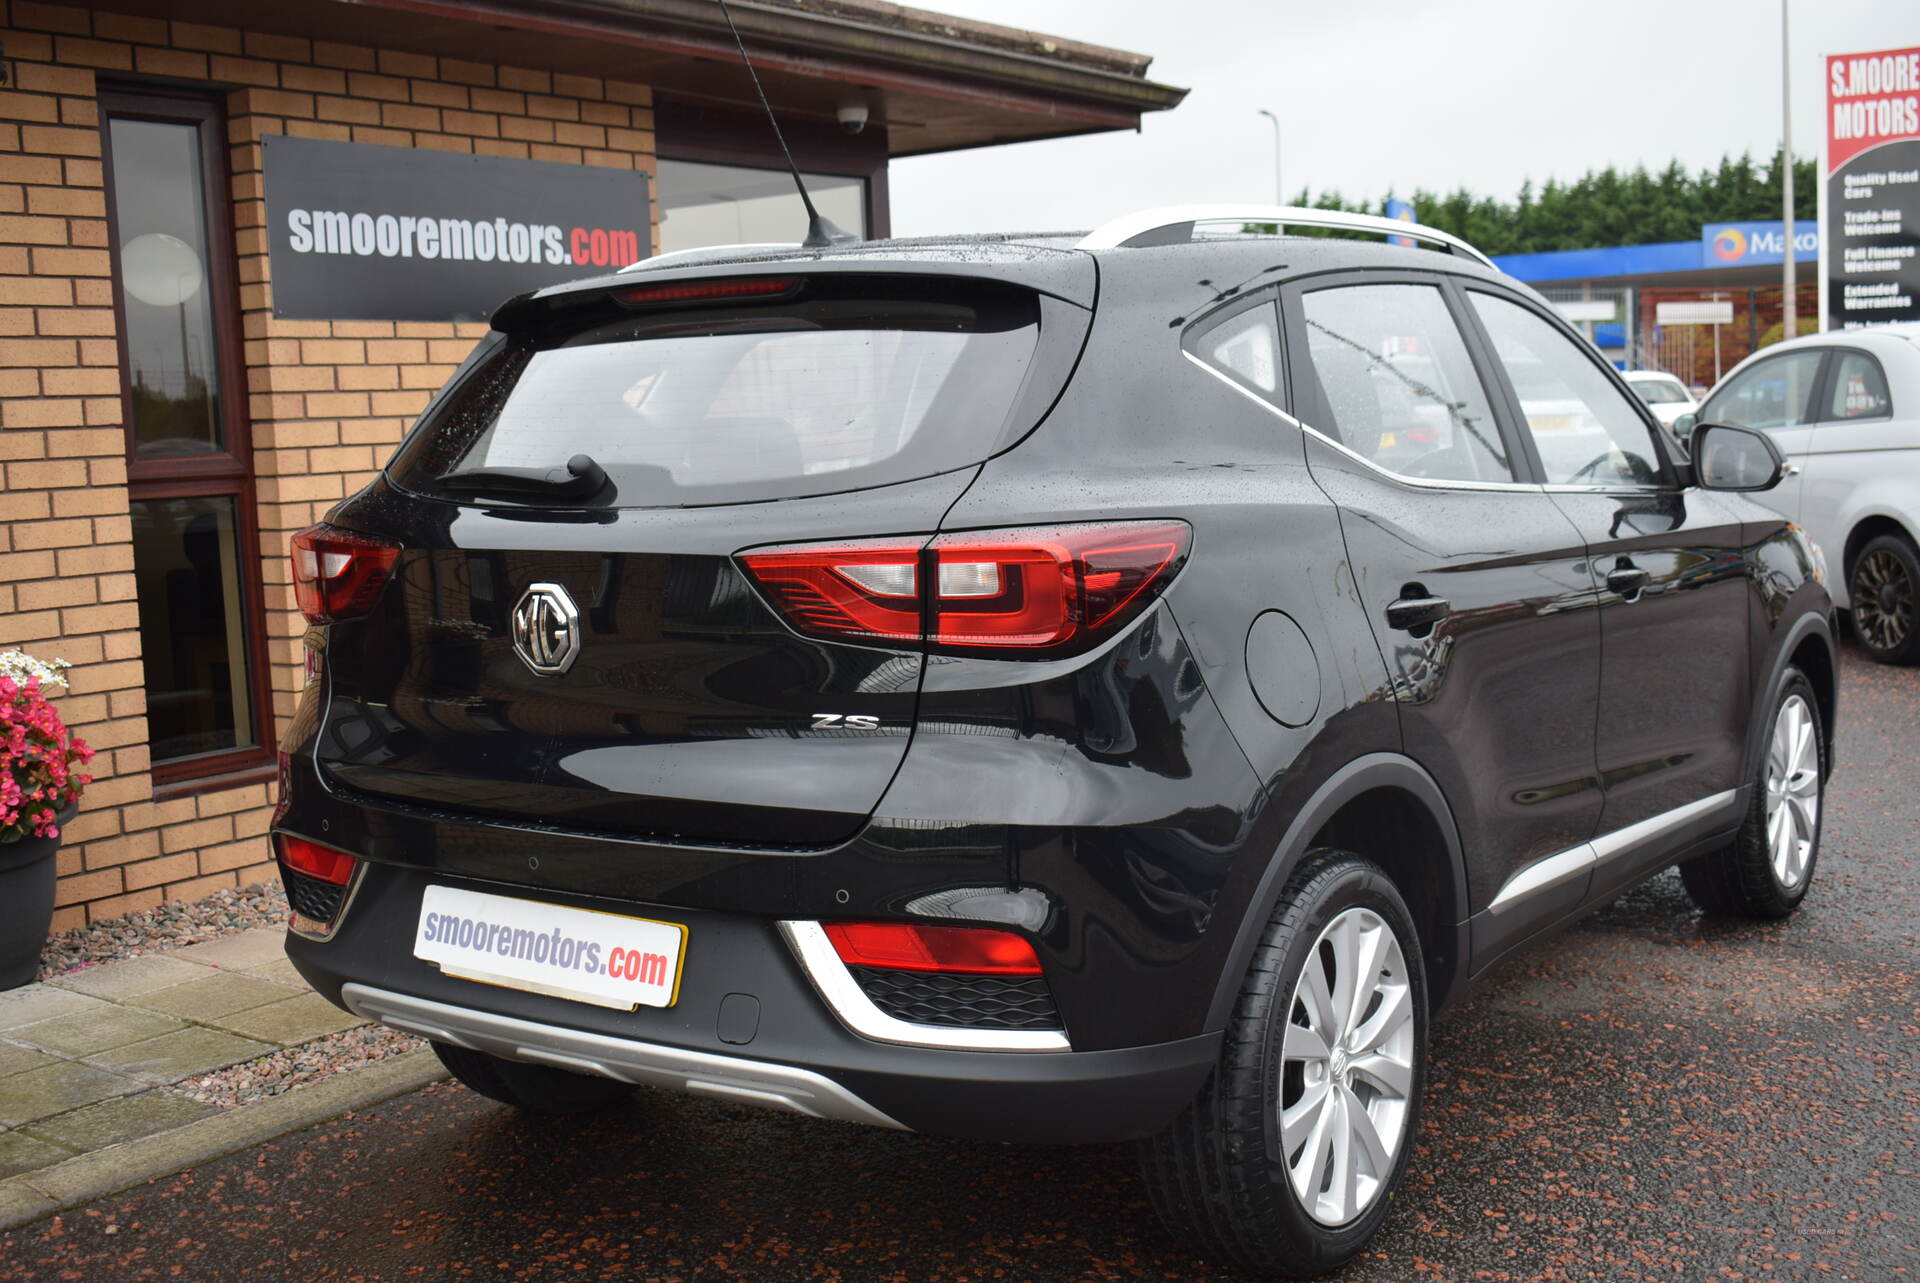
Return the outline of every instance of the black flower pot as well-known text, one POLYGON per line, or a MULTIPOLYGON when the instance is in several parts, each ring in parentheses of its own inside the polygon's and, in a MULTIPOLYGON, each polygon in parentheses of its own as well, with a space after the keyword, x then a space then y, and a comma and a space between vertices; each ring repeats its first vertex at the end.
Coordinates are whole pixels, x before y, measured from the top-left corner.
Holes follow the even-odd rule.
MULTIPOLYGON (((56 859, 60 837, 26 837, 14 842, 0 844, 0 991, 16 988, 34 980, 51 923, 55 899, 56 859)), ((62 830, 77 808, 69 807, 55 822, 62 830)))

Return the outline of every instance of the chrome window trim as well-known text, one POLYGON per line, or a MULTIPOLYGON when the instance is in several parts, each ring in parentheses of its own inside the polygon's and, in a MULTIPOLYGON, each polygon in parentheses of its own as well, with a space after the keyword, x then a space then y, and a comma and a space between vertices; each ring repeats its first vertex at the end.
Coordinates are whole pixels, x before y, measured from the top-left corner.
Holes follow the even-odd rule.
POLYGON ((1659 814, 1531 862, 1509 877, 1489 904, 1487 912, 1498 915, 1539 894, 1632 851, 1693 820, 1725 808, 1737 799, 1738 790, 1727 790, 1659 814))
POLYGON ((388 991, 354 982, 342 987, 341 1002, 355 1014, 387 1026, 490 1055, 648 1086, 785 1110, 811 1117, 843 1120, 903 1130, 903 1126, 834 1080, 806 1068, 663 1045, 515 1018, 388 991))
POLYGON ((1326 445, 1343 454, 1385 479, 1410 487, 1445 490, 1539 492, 1545 488, 1535 483, 1512 481, 1504 482, 1494 481, 1472 482, 1441 479, 1408 477, 1383 468, 1320 430, 1294 416, 1183 348, 1182 355, 1199 368, 1276 416, 1290 426, 1310 434, 1326 445))
POLYGON ((1071 1044, 1063 1031, 964 1029, 905 1022, 883 1012, 867 997, 835 951, 820 922, 813 920, 781 920, 777 925, 811 981, 836 1016, 853 1032, 880 1042, 961 1050, 1021 1052, 1070 1052, 1071 1044))
POLYGON ((1079 241, 1076 247, 1085 250, 1120 248, 1139 236, 1184 223, 1272 222, 1283 230, 1287 225, 1367 232, 1385 236, 1400 236, 1433 244, 1497 272, 1492 260, 1465 240, 1432 227, 1378 216, 1282 205, 1222 203, 1167 206, 1138 211, 1113 219, 1093 230, 1079 241))

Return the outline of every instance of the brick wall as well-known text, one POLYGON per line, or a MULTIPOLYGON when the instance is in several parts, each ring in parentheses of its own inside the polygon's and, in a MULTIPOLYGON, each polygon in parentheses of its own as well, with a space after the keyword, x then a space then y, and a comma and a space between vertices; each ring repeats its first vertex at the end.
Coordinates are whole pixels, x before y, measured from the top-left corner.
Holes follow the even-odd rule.
POLYGON ((285 539, 364 483, 485 327, 480 325, 280 321, 272 316, 259 139, 272 133, 653 171, 652 99, 646 86, 77 8, 0 0, 0 36, 14 81, 0 92, 0 561, 0 644, 73 661, 72 692, 57 702, 70 724, 100 751, 91 788, 61 850, 56 929, 274 875, 266 840, 272 785, 258 782, 155 801, 149 766, 115 329, 96 91, 98 79, 202 82, 223 94, 229 123, 231 182, 274 710, 282 726, 298 696, 303 624, 293 609, 285 539))

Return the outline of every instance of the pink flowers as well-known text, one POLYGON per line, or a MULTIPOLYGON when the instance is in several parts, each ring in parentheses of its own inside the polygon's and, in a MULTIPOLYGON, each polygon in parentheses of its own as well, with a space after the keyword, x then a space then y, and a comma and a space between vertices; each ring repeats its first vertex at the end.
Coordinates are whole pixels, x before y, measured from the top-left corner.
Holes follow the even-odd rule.
POLYGON ((77 801, 91 777, 74 769, 90 762, 94 751, 77 737, 71 737, 53 706, 41 695, 41 677, 29 676, 23 682, 0 672, 0 845, 34 837, 59 837, 56 818, 67 805, 77 801))

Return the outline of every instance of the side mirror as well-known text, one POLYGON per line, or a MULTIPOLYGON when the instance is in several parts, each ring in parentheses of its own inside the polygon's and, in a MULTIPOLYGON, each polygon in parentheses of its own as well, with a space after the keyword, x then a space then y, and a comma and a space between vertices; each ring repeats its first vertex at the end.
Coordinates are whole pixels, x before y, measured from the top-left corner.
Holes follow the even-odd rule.
POLYGON ((1701 423, 1694 428, 1691 440, 1691 450, 1697 483, 1701 488, 1720 491, 1757 492, 1772 489, 1789 474, 1789 465, 1774 441, 1763 432, 1729 424, 1701 423))
POLYGON ((1698 413, 1688 412, 1680 415, 1676 418, 1672 426, 1673 434, 1684 442, 1688 440, 1699 419, 1698 413))

